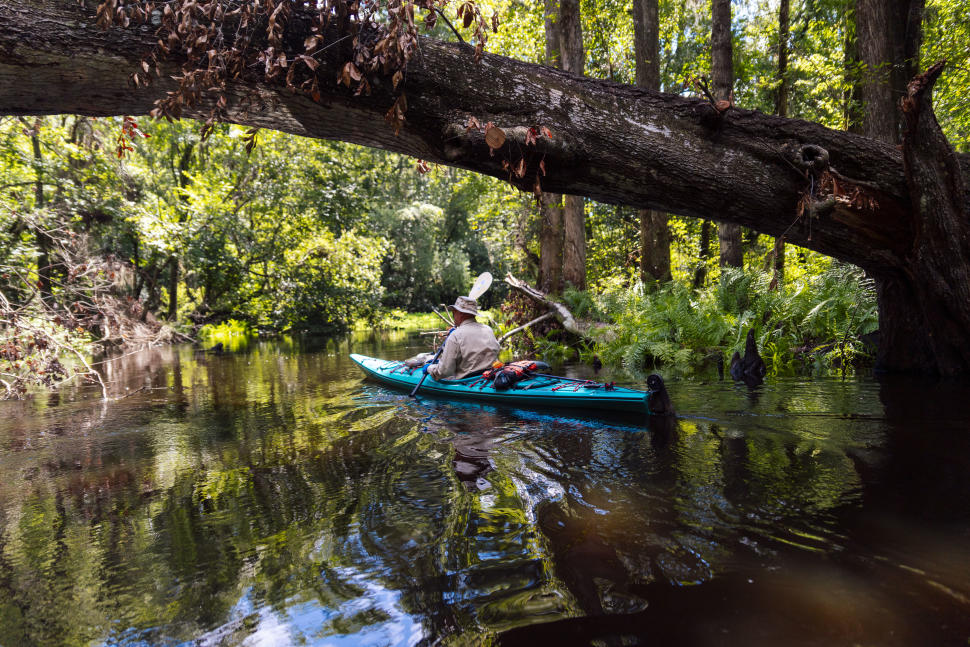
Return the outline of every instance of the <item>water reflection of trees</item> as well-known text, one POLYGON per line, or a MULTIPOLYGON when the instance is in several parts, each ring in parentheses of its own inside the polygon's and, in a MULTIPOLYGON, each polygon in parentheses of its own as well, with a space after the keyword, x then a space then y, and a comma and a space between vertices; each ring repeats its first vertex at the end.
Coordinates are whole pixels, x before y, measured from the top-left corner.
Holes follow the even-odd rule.
MULTIPOLYGON (((531 417, 489 407, 409 400, 360 382, 356 369, 341 355, 286 353, 258 343, 246 355, 202 356, 170 350, 134 357, 134 370, 114 372, 114 389, 152 387, 104 409, 83 402, 45 401, 0 427, 3 472, 24 477, 0 481, 0 644, 79 644, 111 636, 120 641, 176 642, 203 636, 236 642, 280 623, 292 640, 368 630, 376 642, 393 631, 431 639, 457 632, 488 635, 536 623, 557 622, 531 637, 566 629, 601 637, 615 630, 657 625, 687 618, 685 604, 712 604, 745 588, 750 573, 760 582, 750 591, 770 610, 772 593, 817 620, 835 612, 821 604, 822 579, 810 602, 786 596, 790 580, 765 576, 766 566, 811 573, 871 536, 872 523, 859 523, 858 508, 874 500, 915 508, 919 498, 900 499, 894 488, 906 471, 917 470, 926 491, 945 499, 944 484, 966 495, 966 475, 935 480, 915 451, 943 460, 933 438, 907 423, 896 427, 811 413, 837 409, 839 395, 762 393, 750 406, 758 415, 657 421, 641 431, 548 416, 531 417), (581 627, 569 619, 580 616, 615 618, 581 627)), ((871 622, 880 617, 852 597, 845 603, 871 622)), ((959 591, 958 577, 937 579, 959 591)))

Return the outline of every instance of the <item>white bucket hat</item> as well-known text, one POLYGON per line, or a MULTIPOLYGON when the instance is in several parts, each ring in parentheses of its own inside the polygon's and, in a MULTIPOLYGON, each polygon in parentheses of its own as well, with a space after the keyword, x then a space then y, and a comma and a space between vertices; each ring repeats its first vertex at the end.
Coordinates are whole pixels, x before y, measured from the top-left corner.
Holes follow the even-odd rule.
POLYGON ((464 296, 458 296, 454 305, 448 306, 449 309, 459 311, 469 315, 478 316, 478 307, 477 300, 464 296))

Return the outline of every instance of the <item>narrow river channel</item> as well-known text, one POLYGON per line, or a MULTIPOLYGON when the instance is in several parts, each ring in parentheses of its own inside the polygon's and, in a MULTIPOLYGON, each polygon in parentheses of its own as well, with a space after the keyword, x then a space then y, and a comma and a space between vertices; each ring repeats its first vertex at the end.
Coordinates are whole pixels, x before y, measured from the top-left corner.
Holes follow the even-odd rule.
POLYGON ((401 336, 322 342, 255 342, 235 353, 201 354, 187 346, 148 350, 110 364, 111 393, 131 395, 105 404, 90 385, 0 406, 0 646, 65 645, 555 645, 969 645, 970 637, 970 387, 946 382, 822 378, 773 380, 755 390, 727 381, 680 380, 667 383, 679 416, 674 420, 608 419, 418 398, 364 380, 349 351, 399 360, 420 351, 418 338, 401 336))

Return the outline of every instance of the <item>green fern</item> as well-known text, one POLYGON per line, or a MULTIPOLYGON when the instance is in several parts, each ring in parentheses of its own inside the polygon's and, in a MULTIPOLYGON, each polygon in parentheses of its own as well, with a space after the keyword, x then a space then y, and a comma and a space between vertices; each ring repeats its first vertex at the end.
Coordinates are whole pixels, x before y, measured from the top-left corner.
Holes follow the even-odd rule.
POLYGON ((593 349, 605 363, 619 364, 629 371, 638 372, 654 365, 676 365, 687 372, 712 355, 743 351, 747 330, 754 328, 756 340, 771 374, 795 374, 801 367, 820 372, 855 362, 865 356, 866 348, 861 337, 878 329, 878 314, 873 283, 859 268, 834 262, 826 272, 791 282, 776 290, 770 289, 771 273, 724 268, 719 282, 698 292, 679 282, 671 282, 650 293, 641 283, 628 288, 615 283, 595 298, 594 306, 582 305, 583 312, 594 312, 614 324, 593 349))

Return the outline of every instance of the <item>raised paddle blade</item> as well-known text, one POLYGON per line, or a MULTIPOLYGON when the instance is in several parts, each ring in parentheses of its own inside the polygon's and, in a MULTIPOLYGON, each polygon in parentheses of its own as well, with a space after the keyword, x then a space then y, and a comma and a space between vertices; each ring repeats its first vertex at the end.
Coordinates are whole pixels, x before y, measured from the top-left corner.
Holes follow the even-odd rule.
POLYGON ((475 300, 487 290, 491 284, 492 280, 492 275, 488 272, 482 272, 475 281, 468 295, 469 298, 475 300))

